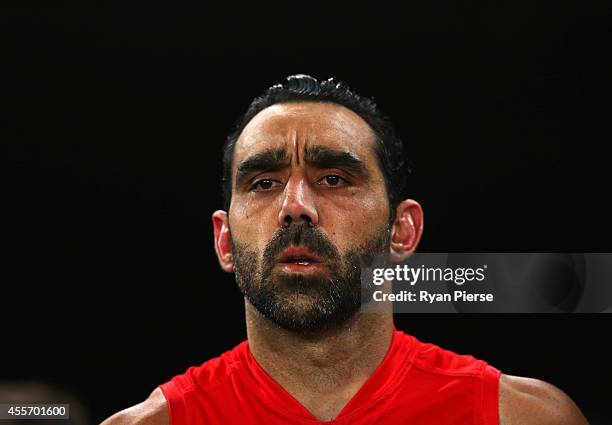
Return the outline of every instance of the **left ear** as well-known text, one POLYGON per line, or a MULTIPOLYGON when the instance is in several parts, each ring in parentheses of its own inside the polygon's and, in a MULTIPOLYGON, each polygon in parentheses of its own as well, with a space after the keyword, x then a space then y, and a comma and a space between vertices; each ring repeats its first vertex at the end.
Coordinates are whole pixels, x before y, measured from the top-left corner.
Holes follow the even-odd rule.
POLYGON ((421 205, 417 202, 411 199, 406 199, 399 204, 396 209, 395 219, 391 231, 391 244, 390 251, 394 260, 398 261, 402 261, 409 257, 415 250, 421 238, 423 230, 423 211, 421 205))

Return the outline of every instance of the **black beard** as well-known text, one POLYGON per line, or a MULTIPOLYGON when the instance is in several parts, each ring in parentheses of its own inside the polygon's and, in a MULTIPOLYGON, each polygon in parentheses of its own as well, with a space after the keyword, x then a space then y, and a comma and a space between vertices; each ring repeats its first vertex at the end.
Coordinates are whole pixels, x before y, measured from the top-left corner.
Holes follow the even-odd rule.
POLYGON ((362 293, 361 276, 361 265, 369 262, 372 256, 385 252, 388 248, 390 239, 390 230, 387 226, 358 247, 349 251, 343 257, 329 239, 318 229, 299 223, 278 230, 267 245, 260 262, 257 252, 238 242, 233 241, 233 261, 238 287, 249 302, 265 317, 284 329, 296 332, 307 333, 320 331, 338 326, 354 316, 361 306, 362 293), (292 245, 302 245, 324 260, 326 272, 312 275, 290 274, 274 270, 277 259, 281 252, 292 245))

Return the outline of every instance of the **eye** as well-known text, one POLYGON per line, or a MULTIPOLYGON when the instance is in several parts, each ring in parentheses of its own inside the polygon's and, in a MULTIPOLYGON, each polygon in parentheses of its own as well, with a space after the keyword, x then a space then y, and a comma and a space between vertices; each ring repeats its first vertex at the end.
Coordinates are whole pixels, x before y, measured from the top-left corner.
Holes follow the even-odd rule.
POLYGON ((250 190, 255 191, 268 191, 277 187, 280 185, 280 182, 270 179, 262 179, 257 181, 251 186, 250 190))
POLYGON ((337 187, 345 185, 348 183, 345 179, 337 175, 327 175, 317 182, 317 184, 327 186, 333 187, 337 187))

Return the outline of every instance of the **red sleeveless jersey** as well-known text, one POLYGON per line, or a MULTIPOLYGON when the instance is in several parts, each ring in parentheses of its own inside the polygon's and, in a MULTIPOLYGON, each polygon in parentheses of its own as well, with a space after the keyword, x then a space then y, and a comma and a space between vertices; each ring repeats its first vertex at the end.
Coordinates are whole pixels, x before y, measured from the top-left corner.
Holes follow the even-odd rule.
POLYGON ((193 367, 160 386, 167 400, 171 425, 263 424, 346 425, 350 424, 411 425, 498 425, 498 396, 499 370, 469 355, 460 355, 420 341, 395 329, 390 347, 380 365, 334 420, 326 422, 319 421, 261 368, 252 355, 247 341, 198 367, 193 367))

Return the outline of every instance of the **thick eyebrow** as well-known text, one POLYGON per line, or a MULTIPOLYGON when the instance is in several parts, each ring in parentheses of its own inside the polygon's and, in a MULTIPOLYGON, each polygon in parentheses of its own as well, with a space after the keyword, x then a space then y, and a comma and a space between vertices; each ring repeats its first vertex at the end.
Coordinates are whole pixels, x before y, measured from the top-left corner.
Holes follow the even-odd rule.
POLYGON ((305 154, 305 159, 306 163, 316 168, 322 169, 329 168, 339 168, 347 171, 348 172, 361 177, 367 177, 369 173, 363 161, 350 152, 334 150, 323 146, 314 146, 306 149, 305 154))
POLYGON ((256 172, 278 170, 290 165, 291 159, 289 154, 286 149, 282 148, 276 149, 268 149, 253 155, 242 161, 238 167, 236 178, 236 184, 239 185, 250 175, 256 172))

